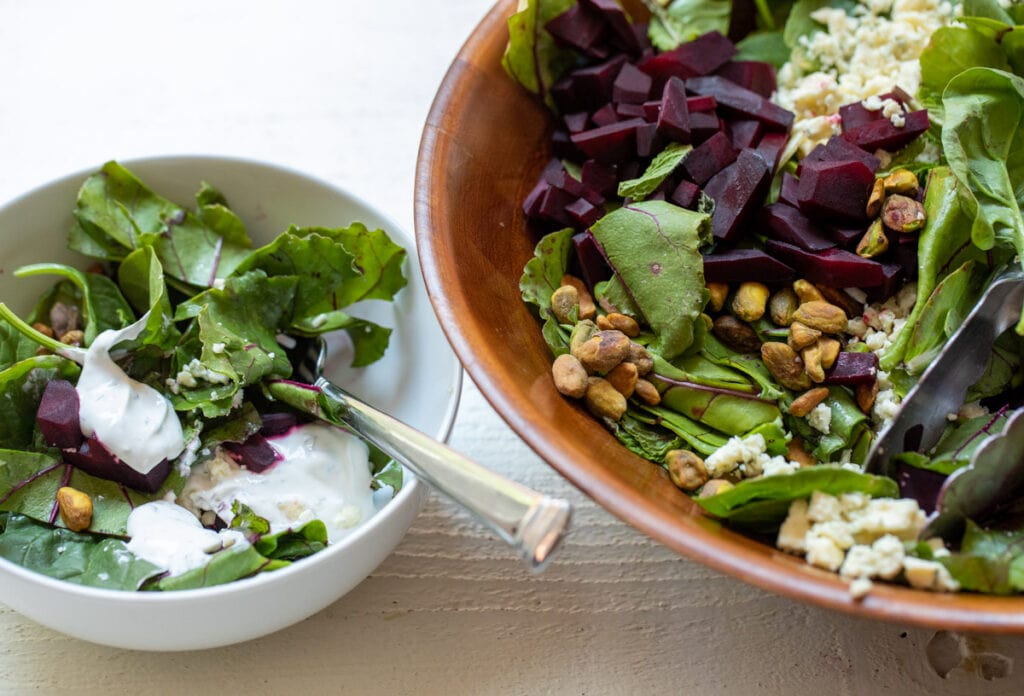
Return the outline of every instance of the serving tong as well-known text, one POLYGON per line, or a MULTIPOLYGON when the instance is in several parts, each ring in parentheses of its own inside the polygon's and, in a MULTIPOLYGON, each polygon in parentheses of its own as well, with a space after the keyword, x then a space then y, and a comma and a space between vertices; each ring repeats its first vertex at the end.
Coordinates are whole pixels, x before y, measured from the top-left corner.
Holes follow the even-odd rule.
POLYGON ((325 340, 296 338, 294 347, 287 350, 298 377, 309 385, 298 385, 284 381, 270 384, 270 394, 320 419, 352 430, 379 448, 431 486, 468 510, 513 548, 532 570, 541 571, 565 534, 572 509, 567 501, 538 493, 472 461, 442 443, 362 401, 324 377, 328 349, 325 340), (293 398, 295 391, 283 387, 290 385, 311 388, 312 398, 298 400, 293 398))
POLYGON ((865 463, 865 472, 888 475, 890 458, 895 454, 908 451, 926 452, 936 445, 948 421, 947 415, 960 411, 968 390, 984 374, 995 340, 1020 320, 1024 301, 1024 270, 1016 269, 1001 272, 987 288, 979 301, 902 401, 898 413, 874 442, 865 463))

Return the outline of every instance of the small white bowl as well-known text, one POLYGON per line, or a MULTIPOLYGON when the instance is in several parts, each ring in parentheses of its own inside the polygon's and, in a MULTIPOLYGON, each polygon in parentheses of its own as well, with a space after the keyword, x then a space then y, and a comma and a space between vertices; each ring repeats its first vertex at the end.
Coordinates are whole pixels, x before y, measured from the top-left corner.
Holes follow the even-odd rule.
MULTIPOLYGON (((421 508, 425 486, 407 473, 404 488, 372 518, 338 544, 286 568, 221 586, 174 592, 125 592, 90 588, 49 578, 0 558, 0 601, 39 623, 78 638, 115 647, 146 650, 191 650, 221 646, 259 637, 298 622, 331 604, 368 576, 398 544, 421 508)), ((363 302, 353 313, 394 329, 386 357, 365 369, 335 368, 329 376, 371 404, 440 439, 447 438, 457 410, 462 370, 439 326, 425 292, 411 237, 391 220, 356 197, 328 183, 288 169, 242 159, 202 156, 171 156, 121 162, 154 191, 182 205, 189 205, 202 180, 221 190, 258 247, 292 225, 343 226, 355 221, 384 229, 409 252, 405 270, 410 282, 393 303, 363 302)), ((11 271, 28 263, 55 262, 85 267, 90 261, 65 248, 77 191, 92 170, 73 174, 33 190, 0 208, 0 299, 24 316, 53 279, 15 278, 11 271)))

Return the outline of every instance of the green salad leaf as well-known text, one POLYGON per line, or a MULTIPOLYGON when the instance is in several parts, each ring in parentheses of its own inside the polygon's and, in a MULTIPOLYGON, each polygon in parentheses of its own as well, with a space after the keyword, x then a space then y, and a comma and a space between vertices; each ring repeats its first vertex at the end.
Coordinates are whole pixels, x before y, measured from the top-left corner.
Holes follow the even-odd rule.
POLYGON ((644 4, 651 13, 648 35, 653 45, 663 51, 671 50, 707 32, 714 31, 727 35, 732 14, 732 0, 675 0, 665 3, 654 0, 644 0, 644 4))
POLYGON ((965 590, 1003 595, 1024 591, 1024 530, 986 530, 969 520, 958 552, 936 559, 944 565, 965 590))
POLYGON ((620 182, 618 188, 618 196, 625 198, 631 198, 637 201, 642 200, 655 191, 685 159, 692 149, 691 145, 674 142, 668 145, 654 158, 640 177, 620 182))
POLYGON ((576 0, 520 0, 517 11, 508 20, 509 41, 502 58, 502 64, 506 72, 525 89, 541 98, 552 109, 556 109, 548 91, 561 75, 575 64, 577 58, 574 52, 559 46, 544 28, 545 24, 574 5, 576 0))
POLYGON ((536 245, 533 257, 526 264, 518 286, 524 302, 535 307, 543 323, 543 334, 553 354, 557 355, 568 352, 569 338, 569 330, 560 326, 551 308, 551 295, 560 287, 568 265, 572 244, 573 228, 566 228, 545 235, 536 245))

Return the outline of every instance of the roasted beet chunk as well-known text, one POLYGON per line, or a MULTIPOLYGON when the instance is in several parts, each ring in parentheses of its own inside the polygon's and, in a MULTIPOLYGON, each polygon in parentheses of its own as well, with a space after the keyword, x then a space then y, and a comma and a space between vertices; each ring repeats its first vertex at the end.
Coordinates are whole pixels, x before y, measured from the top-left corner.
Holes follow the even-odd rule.
POLYGON ((605 163, 612 163, 627 160, 635 156, 637 127, 647 123, 642 119, 630 119, 573 134, 571 137, 573 144, 589 157, 605 163))
POLYGON ((62 449, 77 449, 84 439, 79 423, 79 399, 75 386, 65 380, 56 379, 49 382, 42 395, 36 416, 36 420, 44 439, 48 445, 62 449))
POLYGON ((892 152, 903 148, 927 130, 929 126, 929 118, 926 110, 920 110, 906 113, 904 126, 896 126, 888 119, 880 119, 866 123, 843 134, 843 138, 863 149, 870 152, 880 149, 892 152))
POLYGON ((587 11, 583 5, 576 4, 547 23, 544 27, 558 43, 564 46, 575 49, 590 56, 599 57, 605 50, 601 45, 604 41, 608 32, 607 24, 600 15, 587 11))
POLYGON ((687 143, 691 140, 689 108, 684 84, 681 79, 673 77, 665 85, 663 91, 657 118, 657 130, 666 136, 683 143, 687 143))
POLYGON ((108 450, 97 438, 91 436, 84 440, 77 450, 63 450, 64 461, 87 473, 97 477, 121 483, 128 487, 142 492, 153 493, 160 489, 170 472, 170 461, 165 459, 144 474, 137 471, 122 461, 108 450))
POLYGON ((232 459, 249 470, 257 473, 261 473, 281 459, 280 455, 261 434, 256 433, 241 443, 225 443, 224 448, 232 459))
POLYGON ((885 281, 885 274, 881 263, 863 258, 851 252, 836 248, 827 249, 817 252, 810 252, 793 245, 769 238, 765 246, 768 253, 796 269, 800 275, 813 283, 837 288, 856 287, 866 288, 882 285, 885 281))
POLYGON ((821 235, 811 221, 797 209, 784 203, 777 203, 762 209, 761 220, 771 237, 797 246, 805 250, 814 252, 834 247, 835 243, 821 235))
POLYGON ((873 171, 863 163, 858 161, 834 162, 819 162, 806 163, 802 166, 798 189, 798 201, 800 210, 813 219, 826 223, 860 222, 866 220, 866 205, 874 180, 873 171))
POLYGON ((774 65, 758 61, 730 61, 719 69, 717 74, 741 86, 769 99, 777 87, 774 65))
POLYGON ((653 77, 657 85, 672 77, 688 78, 711 74, 727 63, 737 52, 735 45, 719 32, 709 32, 672 50, 649 57, 639 63, 639 68, 653 77))
POLYGON ((763 202, 771 181, 771 170, 766 162, 752 150, 744 150, 738 157, 735 162, 711 178, 704 188, 704 192, 714 200, 716 204, 712 219, 712 227, 715 238, 723 240, 729 240, 735 237, 743 224, 763 202))
POLYGON ((826 373, 825 384, 831 384, 853 386, 860 384, 870 384, 876 380, 879 362, 877 354, 872 352, 862 352, 842 351, 838 355, 834 364, 826 373))
POLYGON ((719 131, 694 149, 688 154, 683 162, 682 167, 688 178, 698 185, 703 186, 716 174, 722 171, 737 159, 738 153, 726 135, 719 131))
POLYGON ((714 96, 720 108, 741 118, 755 119, 762 122, 770 129, 788 131, 794 121, 794 115, 756 92, 742 87, 720 76, 710 76, 690 79, 686 81, 687 89, 699 95, 714 96))
POLYGON ((769 279, 774 283, 783 283, 792 280, 795 276, 793 269, 781 261, 758 249, 737 249, 713 254, 704 257, 704 274, 707 282, 719 282, 724 283, 743 282, 753 279, 769 279))
POLYGON ((641 71, 630 63, 626 63, 622 67, 613 85, 613 101, 618 102, 624 102, 632 104, 641 105, 647 100, 651 90, 652 82, 651 77, 641 71))

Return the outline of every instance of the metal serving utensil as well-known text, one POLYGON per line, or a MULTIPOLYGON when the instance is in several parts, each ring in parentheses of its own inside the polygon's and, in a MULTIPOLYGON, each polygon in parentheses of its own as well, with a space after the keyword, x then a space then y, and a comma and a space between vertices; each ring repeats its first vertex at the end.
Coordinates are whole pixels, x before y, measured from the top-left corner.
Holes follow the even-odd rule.
POLYGON ((323 376, 328 347, 322 338, 312 339, 296 339, 296 346, 288 350, 298 377, 312 386, 312 397, 300 401, 295 398, 295 390, 283 388, 288 382, 271 383, 269 388, 272 396, 328 422, 349 428, 369 441, 442 493, 468 510, 512 547, 534 572, 543 569, 566 531, 571 513, 571 506, 566 500, 543 495, 474 462, 434 439, 391 416, 363 402, 323 376))
POLYGON ((1024 300, 1024 271, 1017 269, 1003 272, 992 282, 959 328, 951 337, 903 400, 895 418, 874 442, 865 464, 865 471, 886 474, 891 455, 907 451, 927 452, 937 443, 947 422, 947 414, 959 412, 968 390, 984 373, 994 342, 1000 335, 1019 321, 1024 300))

